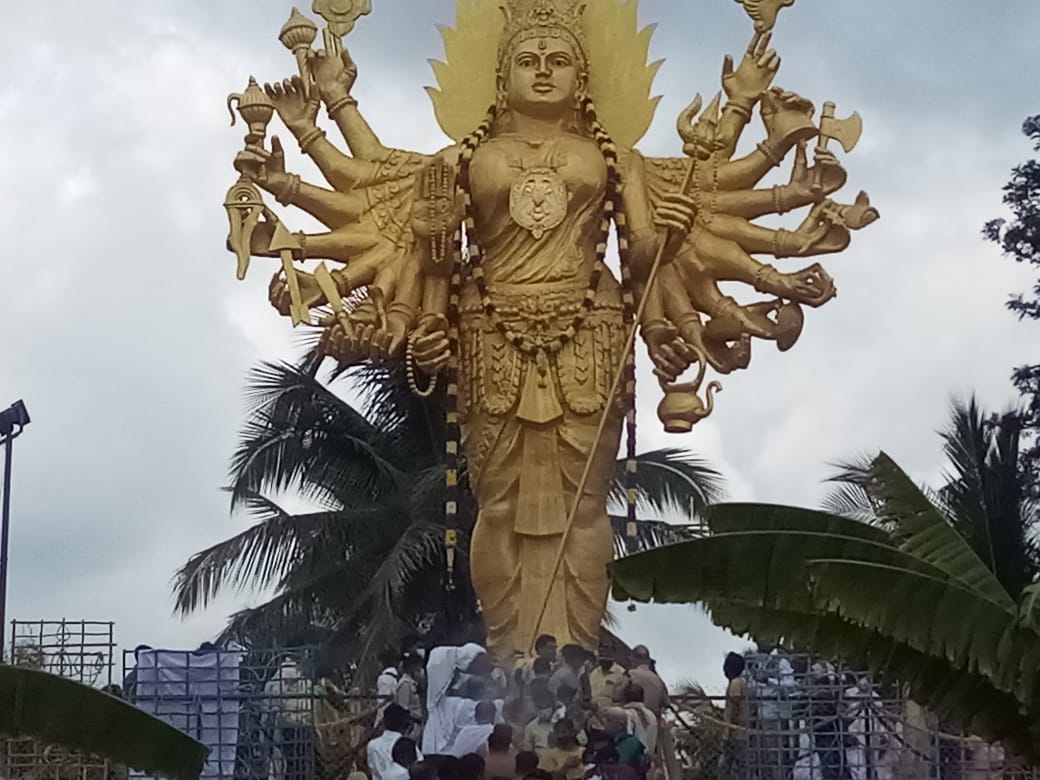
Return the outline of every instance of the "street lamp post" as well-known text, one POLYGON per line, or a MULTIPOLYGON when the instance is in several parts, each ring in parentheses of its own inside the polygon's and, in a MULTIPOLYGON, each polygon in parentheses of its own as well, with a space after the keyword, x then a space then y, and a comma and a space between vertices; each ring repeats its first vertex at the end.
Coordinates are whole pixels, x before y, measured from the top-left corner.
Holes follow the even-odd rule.
POLYGON ((11 475, 13 451, 13 441, 30 421, 24 402, 19 400, 6 409, 0 412, 0 440, 4 444, 5 456, 3 483, 2 506, 0 524, 0 663, 4 660, 6 640, 6 610, 10 509, 11 475))

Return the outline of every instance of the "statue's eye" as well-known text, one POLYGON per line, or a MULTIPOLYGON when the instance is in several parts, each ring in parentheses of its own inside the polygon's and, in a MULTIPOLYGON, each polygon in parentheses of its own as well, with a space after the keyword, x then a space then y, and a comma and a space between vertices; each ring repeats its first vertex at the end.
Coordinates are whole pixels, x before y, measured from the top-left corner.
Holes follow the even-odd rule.
POLYGON ((569 58, 564 55, 559 55, 552 59, 553 66, 559 68, 565 68, 570 66, 570 62, 569 58))
POLYGON ((523 56, 517 59, 517 66, 524 68, 531 68, 536 66, 537 62, 536 58, 529 56, 523 56))

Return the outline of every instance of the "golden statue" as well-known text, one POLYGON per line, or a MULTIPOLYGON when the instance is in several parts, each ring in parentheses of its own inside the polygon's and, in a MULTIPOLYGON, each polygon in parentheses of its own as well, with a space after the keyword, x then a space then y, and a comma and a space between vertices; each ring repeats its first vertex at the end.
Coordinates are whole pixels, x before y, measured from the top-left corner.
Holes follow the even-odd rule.
MULTIPOLYGON (((299 75, 231 96, 250 131, 234 165, 241 175, 225 201, 241 278, 253 256, 281 258, 282 267, 271 283, 270 302, 296 324, 312 322, 312 311, 320 308, 321 352, 341 363, 404 358, 414 393, 444 393, 449 430, 446 509, 449 523, 457 509, 461 454, 481 511, 470 546, 472 579, 487 623, 489 647, 503 659, 527 651, 540 631, 591 648, 596 644, 608 593, 606 566, 613 552, 605 501, 622 429, 634 430, 634 338, 641 332, 665 395, 658 411, 668 431, 683 432, 711 413, 718 381, 703 386, 709 369, 723 375, 748 366, 754 337, 790 350, 802 332, 805 306, 818 307, 835 296, 834 282, 819 264, 785 272, 754 257, 806 257, 843 251, 856 231, 879 217, 863 192, 848 205, 829 199, 847 180, 829 142, 851 151, 860 137, 860 118, 837 119, 834 104, 826 104, 818 124, 811 101, 772 85, 781 62, 768 43, 778 12, 795 0, 741 0, 757 29, 739 66, 726 57, 720 94, 704 108, 699 96, 678 120, 683 157, 646 159, 634 147, 650 126, 658 100, 650 93, 658 63, 647 63, 651 29, 638 29, 636 0, 458 0, 456 27, 444 29, 446 61, 433 63, 439 88, 429 90, 440 126, 455 143, 432 156, 386 148, 371 129, 350 93, 358 72, 340 38, 372 4, 355 0, 316 0, 314 10, 328 22, 322 50, 311 49, 319 28, 295 8, 279 39, 296 57, 299 75), (265 144, 266 127, 275 112, 322 173, 328 186, 314 186, 288 171, 280 140, 265 144), (261 190, 318 218, 326 233, 291 232, 265 203, 261 190), (740 136, 758 109, 766 137, 746 156, 734 158, 740 136), (755 220, 804 208, 809 211, 794 231, 760 226, 755 220), (349 147, 349 155, 335 146, 316 122, 322 103, 349 147), (756 189, 760 181, 793 155, 788 183, 756 189), (744 302, 722 292, 721 282, 738 282, 766 298, 744 302), (608 268, 611 231, 616 234, 619 277, 608 268), (807 144, 818 138, 810 168, 807 144), (297 268, 317 260, 313 274, 297 268), (679 380, 693 366, 694 381, 679 380)), ((451 570, 456 539, 450 530, 445 541, 451 570)))

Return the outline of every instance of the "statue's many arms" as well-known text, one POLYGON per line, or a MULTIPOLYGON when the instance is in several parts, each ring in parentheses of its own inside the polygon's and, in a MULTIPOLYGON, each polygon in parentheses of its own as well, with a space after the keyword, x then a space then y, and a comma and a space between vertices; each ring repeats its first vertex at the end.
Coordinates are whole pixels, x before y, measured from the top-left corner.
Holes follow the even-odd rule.
MULTIPOLYGON (((444 32, 448 61, 435 64, 440 89, 431 89, 438 120, 455 144, 431 156, 387 148, 377 139, 350 93, 358 72, 346 51, 305 52, 303 75, 255 92, 275 110, 330 186, 312 186, 286 170, 282 145, 253 132, 235 163, 244 180, 317 217, 328 232, 290 235, 267 206, 257 207, 246 230, 232 231, 244 256, 282 256, 286 262, 331 261, 335 270, 275 276, 270 301, 281 313, 330 305, 336 314, 323 320, 322 351, 341 364, 403 356, 416 393, 440 382, 446 391, 449 431, 458 430, 480 512, 471 544, 471 572, 494 652, 504 659, 527 650, 537 632, 553 633, 560 642, 595 647, 607 597, 606 565, 613 553, 605 501, 626 413, 631 413, 633 360, 627 337, 637 324, 666 394, 660 412, 668 430, 685 431, 711 411, 698 396, 707 367, 723 375, 747 367, 756 337, 790 349, 801 334, 804 306, 818 307, 835 296, 834 282, 817 263, 788 273, 752 256, 803 257, 842 251, 851 233, 878 218, 864 193, 845 206, 829 199, 847 180, 826 140, 839 137, 840 119, 818 129, 809 100, 772 86, 781 61, 760 31, 738 65, 724 63, 721 95, 702 110, 700 98, 678 120, 684 157, 646 159, 633 147, 650 125, 656 103, 649 93, 657 65, 647 65, 649 32, 637 29, 636 4, 622 0, 459 0, 457 26, 444 32), (750 155, 733 160, 739 137, 758 109, 766 135, 750 155), (805 208, 805 220, 792 231, 757 226, 756 218, 805 208), (341 152, 315 124, 321 99, 352 153, 341 152), (793 156, 788 183, 756 189, 760 180, 793 156), (621 273, 616 279, 605 263, 610 230, 617 232, 621 273), (722 293, 719 282, 739 282, 762 299, 742 301, 722 293), (694 363, 699 371, 694 383, 673 384, 694 363), (819 137, 811 168, 806 144, 819 137)), ((458 441, 448 441, 449 491, 457 486, 458 441)))

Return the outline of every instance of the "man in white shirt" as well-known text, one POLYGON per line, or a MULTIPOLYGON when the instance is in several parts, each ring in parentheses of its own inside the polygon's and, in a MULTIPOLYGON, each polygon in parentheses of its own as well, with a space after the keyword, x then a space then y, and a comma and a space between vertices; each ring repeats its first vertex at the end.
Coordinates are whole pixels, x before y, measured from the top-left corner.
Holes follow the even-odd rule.
POLYGON ((405 737, 396 741, 392 749, 393 763, 383 772, 383 780, 409 780, 410 775, 409 770, 418 760, 418 747, 412 739, 405 737))
POLYGON ((404 655, 401 662, 401 676, 394 693, 394 702, 408 711, 414 723, 408 736, 415 738, 421 734, 421 726, 423 718, 422 700, 419 691, 419 680, 422 674, 423 666, 423 659, 416 655, 404 655))
MULTIPOLYGON (((383 714, 384 730, 381 735, 369 741, 367 748, 367 757, 372 780, 389 780, 383 775, 390 770, 394 761, 392 753, 395 743, 405 735, 411 727, 412 721, 408 712, 398 705, 389 704, 383 714)), ((420 752, 417 760, 423 760, 420 752)))
POLYGON ((384 668, 377 677, 376 690, 379 701, 379 705, 376 713, 375 728, 379 728, 383 713, 387 706, 394 698, 400 678, 399 669, 399 655, 391 651, 387 651, 380 655, 380 660, 384 668))
POLYGON ((474 723, 461 728, 448 752, 449 754, 459 758, 477 752, 480 748, 485 746, 493 730, 497 712, 494 702, 486 701, 477 702, 474 709, 474 723))

